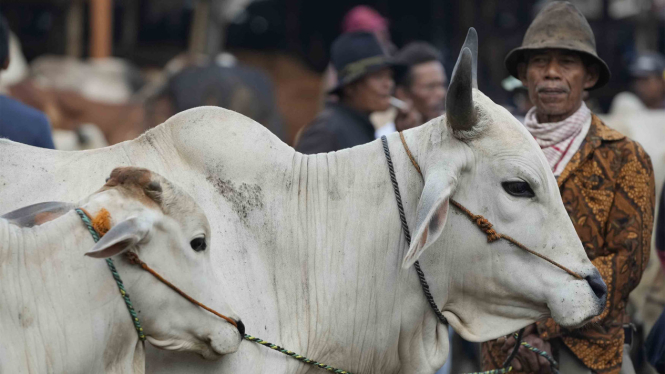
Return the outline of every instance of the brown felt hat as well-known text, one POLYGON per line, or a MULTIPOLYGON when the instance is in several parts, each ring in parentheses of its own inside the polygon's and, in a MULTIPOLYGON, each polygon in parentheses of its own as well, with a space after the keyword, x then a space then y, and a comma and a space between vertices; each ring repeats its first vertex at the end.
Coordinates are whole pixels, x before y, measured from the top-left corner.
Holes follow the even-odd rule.
POLYGON ((587 20, 575 6, 569 2, 559 1, 553 1, 542 9, 529 27, 524 37, 522 46, 510 51, 505 60, 505 65, 511 75, 518 78, 517 64, 525 61, 524 56, 527 51, 547 49, 563 49, 578 52, 592 59, 599 67, 599 80, 590 90, 602 87, 609 81, 611 74, 608 66, 597 54, 594 34, 587 20))

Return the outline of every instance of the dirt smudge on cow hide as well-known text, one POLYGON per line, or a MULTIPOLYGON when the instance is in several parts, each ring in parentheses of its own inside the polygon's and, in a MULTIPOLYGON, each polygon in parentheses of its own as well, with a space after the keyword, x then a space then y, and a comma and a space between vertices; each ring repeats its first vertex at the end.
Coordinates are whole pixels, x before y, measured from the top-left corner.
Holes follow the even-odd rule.
POLYGON ((245 183, 235 184, 231 180, 226 180, 216 177, 209 176, 205 179, 214 186, 217 192, 230 202, 234 211, 239 217, 243 224, 248 225, 248 217, 251 212, 256 209, 261 209, 264 207, 262 190, 260 186, 245 183))
POLYGON ((338 186, 336 182, 332 182, 328 187, 328 196, 331 201, 339 201, 342 199, 338 186))
POLYGON ((23 307, 20 313, 18 314, 18 318, 22 327, 24 328, 28 328, 29 327, 33 324, 34 320, 33 315, 29 309, 27 307, 23 307))

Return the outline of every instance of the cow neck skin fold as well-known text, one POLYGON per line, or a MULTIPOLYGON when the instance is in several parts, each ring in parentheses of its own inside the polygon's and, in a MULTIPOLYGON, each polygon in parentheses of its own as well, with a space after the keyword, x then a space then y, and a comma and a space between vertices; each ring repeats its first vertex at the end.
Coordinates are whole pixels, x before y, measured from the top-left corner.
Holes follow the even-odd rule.
MULTIPOLYGON (((40 150, 1 140, 0 193, 12 199, 0 199, 0 212, 42 201, 73 201, 94 191, 114 167, 125 165, 141 166, 159 173, 187 191, 204 210, 211 225, 210 255, 222 283, 210 286, 241 316, 249 333, 316 360, 358 374, 394 373, 411 374, 432 374, 444 363, 448 350, 447 329, 438 324, 423 295, 414 270, 402 267, 407 251, 380 141, 334 153, 302 156, 252 120, 221 108, 204 107, 182 112, 137 139, 98 150, 78 152, 40 150)), ((464 142, 450 135, 443 116, 404 134, 431 187, 427 189, 407 158, 396 133, 388 138, 409 224, 415 239, 423 228, 418 216, 419 201, 440 202, 424 192, 439 194, 455 191, 455 198, 477 214, 481 214, 534 250, 547 251, 552 258, 584 276, 595 270, 588 260, 561 203, 555 181, 532 136, 509 114, 478 91, 474 91, 474 99, 484 126, 469 132, 464 142), (502 190, 499 176, 511 173, 531 181, 540 198, 516 201, 502 190)), ((468 340, 486 340, 515 331, 553 311, 555 318, 576 324, 597 312, 596 300, 589 286, 545 262, 505 243, 488 244, 485 236, 460 213, 450 209, 441 237, 419 256, 436 301, 453 328, 468 340)), ((238 351, 212 363, 194 355, 158 351, 147 344, 146 368, 148 373, 315 373, 319 370, 249 342, 243 342, 238 351)))
MULTIPOLYGON (((2 301, 0 308, 0 336, 13 337, 12 344, 6 346, 10 352, 0 351, 3 366, 11 373, 88 373, 92 372, 123 373, 140 373, 143 369, 143 347, 138 338, 123 301, 119 296, 116 284, 110 274, 104 261, 84 257, 84 251, 76 252, 71 249, 93 246, 92 238, 76 213, 71 211, 60 219, 31 228, 22 228, 0 219, 0 278, 2 301), (103 356, 82 354, 92 350, 103 353, 103 356), (24 349, 31 353, 28 357, 17 353, 24 349)), ((126 281, 133 281, 130 276, 126 281)))

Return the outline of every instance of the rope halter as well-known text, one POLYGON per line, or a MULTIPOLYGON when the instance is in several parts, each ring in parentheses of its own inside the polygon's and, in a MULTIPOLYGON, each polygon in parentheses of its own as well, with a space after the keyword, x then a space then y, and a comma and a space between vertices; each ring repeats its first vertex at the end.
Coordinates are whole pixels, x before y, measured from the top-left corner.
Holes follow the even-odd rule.
MULTIPOLYGON (((509 236, 501 234, 494 230, 491 222, 483 216, 474 214, 461 204, 453 199, 449 199, 450 203, 468 216, 471 221, 486 235, 489 243, 504 239, 524 250, 545 260, 562 269, 571 275, 578 279, 583 279, 580 275, 561 265, 545 256, 530 249, 509 236)), ((511 372, 513 369, 510 362, 515 358, 520 347, 523 347, 547 359, 551 365, 551 369, 554 374, 558 374, 558 364, 548 353, 531 346, 522 340, 524 328, 517 333, 514 334, 516 341, 514 348, 503 364, 501 368, 478 373, 468 373, 471 374, 503 374, 511 372)), ((386 157, 390 176, 394 189, 403 230, 407 241, 410 244, 411 239, 401 200, 401 196, 399 192, 386 136, 382 136, 383 149, 386 157)), ((417 260, 413 265, 416 271, 426 298, 440 322, 447 325, 447 320, 437 306, 432 296, 424 274, 417 260)), ((398 132, 403 146, 412 164, 420 176, 424 180, 422 171, 412 154, 407 144, 402 132, 398 132)))
MULTIPOLYGON (((503 239, 524 250, 558 267, 574 277, 581 280, 584 278, 575 272, 551 259, 544 255, 530 249, 518 241, 507 235, 501 234, 495 231, 492 224, 484 216, 474 214, 461 204, 451 198, 449 200, 452 205, 467 215, 472 222, 482 231, 486 234, 488 243, 491 243, 503 239)), ((424 181, 424 177, 422 171, 412 154, 401 131, 399 133, 400 139, 409 159, 416 170, 424 181)))
MULTIPOLYGON (((176 292, 184 298, 194 304, 227 321, 235 327, 238 328, 237 322, 230 318, 204 305, 193 298, 164 278, 139 258, 138 254, 128 251, 125 254, 130 263, 138 266, 147 271, 160 281, 176 292)), ((106 209, 102 208, 92 220, 90 215, 84 208, 77 208, 76 211, 86 226, 92 236, 94 241, 98 242, 102 236, 108 232, 110 228, 110 214, 106 209)), ((106 261, 117 284, 120 292, 125 302, 141 341, 145 341, 146 337, 144 333, 137 315, 134 309, 128 294, 125 289, 119 274, 111 258, 107 258, 106 261)))

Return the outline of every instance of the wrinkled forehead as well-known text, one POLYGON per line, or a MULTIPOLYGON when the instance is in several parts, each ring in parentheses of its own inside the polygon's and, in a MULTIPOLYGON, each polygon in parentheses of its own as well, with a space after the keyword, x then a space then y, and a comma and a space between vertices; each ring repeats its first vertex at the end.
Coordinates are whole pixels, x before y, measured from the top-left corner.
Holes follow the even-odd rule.
POLYGON ((100 190, 100 192, 113 190, 125 197, 139 201, 148 207, 161 209, 163 190, 162 184, 151 171, 142 168, 130 167, 118 167, 112 171, 104 186, 100 190))
POLYGON ((143 214, 147 211, 151 211, 155 215, 163 218, 167 217, 171 220, 176 222, 186 236, 203 231, 206 235, 210 234, 209 223, 203 211, 190 195, 159 174, 146 169, 134 167, 123 167, 114 169, 104 186, 91 198, 104 205, 118 206, 124 215, 143 214))
POLYGON ((100 191, 116 190, 124 197, 136 200, 149 208, 157 209, 179 221, 196 218, 200 222, 204 215, 202 210, 191 196, 160 175, 147 169, 135 167, 120 167, 113 170, 105 185, 100 191))

